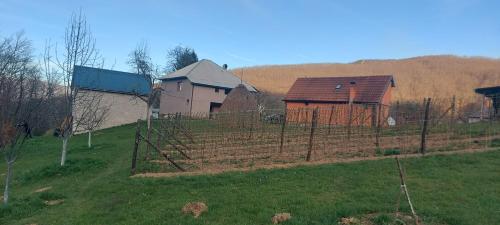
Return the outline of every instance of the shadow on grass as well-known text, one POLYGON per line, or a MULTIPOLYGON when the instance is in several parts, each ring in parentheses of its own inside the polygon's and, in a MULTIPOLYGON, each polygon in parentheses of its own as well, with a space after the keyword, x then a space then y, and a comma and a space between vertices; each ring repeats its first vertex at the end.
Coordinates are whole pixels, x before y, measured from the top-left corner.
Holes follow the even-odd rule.
POLYGON ((52 192, 42 192, 44 193, 33 194, 27 197, 20 199, 12 198, 9 205, 5 206, 5 205, 0 206, 0 224, 3 219, 8 219, 12 220, 24 218, 29 217, 45 207, 49 207, 46 202, 47 201, 58 200, 66 198, 64 195, 52 192))
POLYGON ((105 161, 95 159, 85 158, 83 159, 77 159, 67 160, 65 166, 61 166, 58 164, 54 164, 37 169, 29 170, 20 176, 17 180, 21 183, 25 183, 34 182, 42 180, 49 178, 61 177, 70 175, 78 173, 87 172, 93 170, 104 168, 106 165, 105 161))

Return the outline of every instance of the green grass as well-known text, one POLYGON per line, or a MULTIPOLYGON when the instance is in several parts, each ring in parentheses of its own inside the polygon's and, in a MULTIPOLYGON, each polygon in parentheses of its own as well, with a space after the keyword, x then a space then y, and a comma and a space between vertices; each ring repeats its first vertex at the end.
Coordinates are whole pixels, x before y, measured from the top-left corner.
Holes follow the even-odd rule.
MULTIPOLYGON (((129 171, 134 132, 134 126, 130 125, 97 132, 93 138, 95 146, 91 149, 87 149, 85 135, 75 137, 71 140, 67 167, 58 167, 61 141, 52 137, 38 137, 28 142, 15 165, 10 206, 0 208, 0 224, 100 224, 270 224, 270 219, 275 213, 290 212, 293 218, 284 224, 336 224, 341 217, 380 213, 379 217, 374 218, 376 224, 383 224, 392 219, 382 215, 394 212, 399 189, 399 180, 395 162, 391 159, 350 163, 300 167, 288 169, 262 170, 247 173, 233 172, 218 175, 168 178, 161 179, 129 178, 129 171), (197 219, 181 213, 182 206, 189 201, 204 201, 208 206, 208 212, 197 219), (64 199, 61 205, 46 206, 43 201, 64 199), (49 186, 53 188, 43 193, 34 193, 34 190, 49 186)), ((500 150, 482 153, 405 159, 401 161, 406 171, 408 187, 417 212, 427 224, 451 224, 455 225, 478 224, 500 224, 500 150)), ((402 203, 402 211, 409 212, 408 206, 402 203)), ((5 170, 5 161, 0 163, 3 174, 5 170)), ((4 187, 2 174, 0 184, 4 187)))

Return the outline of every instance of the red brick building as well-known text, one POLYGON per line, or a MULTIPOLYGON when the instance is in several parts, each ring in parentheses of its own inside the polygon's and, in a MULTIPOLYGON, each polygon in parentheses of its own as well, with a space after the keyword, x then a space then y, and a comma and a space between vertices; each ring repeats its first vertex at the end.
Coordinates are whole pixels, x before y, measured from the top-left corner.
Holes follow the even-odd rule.
POLYGON ((381 76, 368 76, 334 77, 298 78, 288 92, 284 100, 287 110, 287 120, 290 122, 299 122, 310 121, 312 117, 311 109, 319 108, 318 120, 320 124, 345 125, 349 124, 358 125, 375 125, 379 118, 383 119, 387 118, 392 95, 392 89, 396 86, 392 75, 383 75, 381 76), (383 113, 379 115, 379 110, 383 113))

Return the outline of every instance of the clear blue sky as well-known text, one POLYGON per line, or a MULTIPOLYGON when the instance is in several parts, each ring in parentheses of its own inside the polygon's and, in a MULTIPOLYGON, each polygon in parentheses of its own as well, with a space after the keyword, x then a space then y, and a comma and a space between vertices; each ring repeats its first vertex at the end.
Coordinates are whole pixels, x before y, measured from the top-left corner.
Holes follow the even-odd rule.
POLYGON ((128 70, 126 59, 129 52, 142 40, 148 41, 155 63, 165 65, 166 50, 178 44, 193 47, 200 57, 214 60, 218 64, 228 63, 231 68, 236 67, 269 64, 284 64, 318 62, 349 62, 360 59, 400 58, 432 54, 452 54, 470 56, 500 57, 500 1, 465 0, 365 1, 350 0, 339 1, 233 0, 218 1, 198 0, 161 1, 89 0, 76 1, 58 0, 51 1, 37 0, 0 0, 0 36, 6 36, 21 30, 34 42, 34 46, 40 54, 46 39, 61 42, 67 22, 72 12, 82 8, 97 40, 97 44, 109 65, 116 61, 115 69, 128 70))

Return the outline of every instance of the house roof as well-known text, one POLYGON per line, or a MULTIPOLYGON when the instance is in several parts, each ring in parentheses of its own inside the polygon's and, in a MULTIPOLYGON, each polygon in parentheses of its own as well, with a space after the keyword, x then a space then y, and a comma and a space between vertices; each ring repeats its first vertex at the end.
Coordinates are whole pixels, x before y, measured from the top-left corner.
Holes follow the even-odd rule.
POLYGON ((288 92, 284 100, 285 101, 300 101, 323 102, 349 102, 349 90, 350 86, 354 86, 355 96, 353 101, 359 103, 380 103, 386 91, 390 86, 394 88, 394 80, 392 75, 381 75, 379 76, 361 76, 339 77, 326 77, 304 78, 298 78, 288 92), (351 82, 355 82, 355 84, 351 84, 351 82))
POLYGON ((147 79, 137 74, 111 70, 80 66, 74 66, 72 86, 82 89, 115 93, 135 95, 148 95, 150 92, 150 87, 147 79))
POLYGON ((243 84, 249 91, 256 92, 256 89, 251 85, 245 82, 242 82, 240 78, 229 72, 210 60, 204 59, 174 72, 169 74, 164 77, 160 78, 160 80, 165 80, 188 79, 194 84, 217 87, 226 88, 234 88, 240 84, 243 84))
POLYGON ((487 87, 479 88, 475 89, 475 92, 479 94, 482 94, 486 96, 500 96, 500 86, 496 86, 492 87, 487 87))

